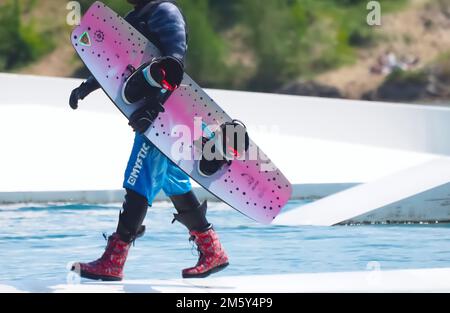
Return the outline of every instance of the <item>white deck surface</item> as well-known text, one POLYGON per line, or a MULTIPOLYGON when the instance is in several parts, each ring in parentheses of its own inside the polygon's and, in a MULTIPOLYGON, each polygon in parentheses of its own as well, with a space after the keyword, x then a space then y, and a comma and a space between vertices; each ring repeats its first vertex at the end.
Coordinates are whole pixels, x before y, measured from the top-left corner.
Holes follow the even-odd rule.
MULTIPOLYGON (((294 184, 362 183, 371 181, 426 162, 436 157, 436 153, 450 153, 450 143, 432 135, 444 132, 449 128, 450 110, 443 108, 430 108, 341 100, 210 90, 209 94, 233 116, 245 121, 253 138, 294 184), (273 103, 277 103, 275 113, 273 103)), ((80 104, 79 110, 75 112, 68 107, 69 92, 80 84, 80 80, 4 74, 0 74, 0 84, 7 87, 0 95, 0 129, 3 150, 0 165, 0 192, 63 191, 116 190, 121 188, 123 172, 131 149, 133 134, 125 119, 101 91, 97 91, 80 104)))
POLYGON ((330 273, 253 276, 224 277, 195 280, 142 280, 105 283, 83 281, 80 283, 75 279, 73 283, 59 282, 54 283, 30 282, 19 284, 0 282, 0 292, 40 292, 73 293, 85 292, 92 293, 243 293, 287 293, 336 292, 340 293, 355 292, 450 292, 450 268, 440 269, 401 270, 391 271, 376 271, 330 273))
MULTIPOLYGON (((2 154, 0 186, 0 192, 36 191, 116 190, 121 188, 124 170, 130 153, 134 136, 125 119, 119 112, 97 112, 84 109, 84 103, 78 111, 72 111, 64 103, 59 107, 28 105, 0 105, 0 132, 2 136, 2 146, 7 147, 2 154), (29 125, 25 130, 17 126, 18 121, 23 125, 29 125)), ((434 155, 363 145, 329 141, 319 139, 271 134, 260 130, 255 125, 255 131, 251 132, 253 138, 285 173, 293 184, 350 183, 367 182, 425 162, 433 159, 434 155)))

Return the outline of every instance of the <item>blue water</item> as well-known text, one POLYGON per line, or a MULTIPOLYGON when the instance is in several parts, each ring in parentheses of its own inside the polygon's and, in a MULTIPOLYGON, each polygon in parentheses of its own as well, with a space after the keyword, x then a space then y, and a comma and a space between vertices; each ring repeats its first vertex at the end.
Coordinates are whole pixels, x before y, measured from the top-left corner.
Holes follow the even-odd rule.
MULTIPOLYGON (((287 227, 258 225, 236 212, 214 203, 209 212, 210 221, 214 224, 230 257, 231 266, 218 275, 264 274, 312 272, 356 271, 365 270, 369 262, 379 262, 382 269, 450 267, 450 225, 397 225, 326 227, 287 227)), ((67 276, 66 265, 72 261, 90 261, 100 256, 106 243, 101 233, 115 230, 120 204, 99 206, 81 205, 56 205, 16 207, 12 206, 0 206, 0 281, 57 280, 64 282, 67 276)), ((146 219, 147 234, 132 248, 125 272, 127 279, 179 278, 181 269, 196 263, 196 256, 190 245, 186 232, 180 224, 171 225, 172 211, 168 203, 162 203, 150 209, 146 219)), ((297 206, 300 202, 292 202, 290 206, 297 206)))

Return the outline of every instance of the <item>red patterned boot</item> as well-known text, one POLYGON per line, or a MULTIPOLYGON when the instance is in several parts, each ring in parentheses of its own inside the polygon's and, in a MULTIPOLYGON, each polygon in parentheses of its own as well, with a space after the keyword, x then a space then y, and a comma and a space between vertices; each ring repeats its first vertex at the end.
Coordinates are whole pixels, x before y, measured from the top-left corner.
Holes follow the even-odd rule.
POLYGON ((209 229, 203 232, 193 231, 190 232, 191 238, 196 244, 199 252, 199 259, 195 267, 182 270, 182 278, 204 278, 212 274, 220 271, 229 265, 227 256, 220 242, 217 234, 211 226, 209 229))
POLYGON ((81 277, 95 280, 110 281, 121 281, 123 278, 123 270, 131 243, 127 243, 121 240, 119 234, 115 233, 109 237, 107 246, 101 258, 95 261, 88 263, 76 263, 73 265, 71 270, 77 272, 81 277))

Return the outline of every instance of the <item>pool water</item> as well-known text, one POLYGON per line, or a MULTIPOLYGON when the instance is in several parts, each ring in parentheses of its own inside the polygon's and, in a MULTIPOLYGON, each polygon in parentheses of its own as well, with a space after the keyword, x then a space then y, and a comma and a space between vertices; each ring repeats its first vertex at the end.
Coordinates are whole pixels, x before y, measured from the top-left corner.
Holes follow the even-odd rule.
MULTIPOLYGON (((314 272, 359 271, 375 265, 383 269, 450 267, 450 226, 445 224, 437 225, 391 225, 320 227, 292 227, 260 225, 223 205, 212 203, 209 212, 209 219, 215 226, 230 257, 230 266, 219 276, 314 272)), ((65 280, 68 273, 66 266, 71 261, 92 261, 100 256, 106 243, 102 235, 103 231, 109 234, 115 230, 120 208, 120 204, 108 205, 57 204, 43 205, 0 206, 0 281, 65 280)), ((179 278, 181 269, 195 264, 197 257, 189 242, 186 230, 179 224, 171 224, 173 211, 169 203, 159 203, 150 209, 146 219, 147 233, 131 249, 125 272, 127 279, 164 279, 179 278)), ((301 202, 291 202, 287 209, 298 206, 301 202)))

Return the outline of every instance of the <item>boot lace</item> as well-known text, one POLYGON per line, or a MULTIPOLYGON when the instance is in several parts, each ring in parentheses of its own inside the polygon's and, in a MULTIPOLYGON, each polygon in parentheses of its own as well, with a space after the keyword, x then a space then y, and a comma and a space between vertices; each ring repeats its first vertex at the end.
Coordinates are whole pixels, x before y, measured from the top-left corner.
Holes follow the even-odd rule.
POLYGON ((193 235, 189 237, 189 242, 191 245, 191 254, 194 256, 200 256, 201 251, 200 250, 198 246, 197 244, 196 246, 195 239, 195 235, 194 237, 193 235), (197 254, 194 253, 195 249, 197 252, 197 254))
POLYGON ((204 257, 205 256, 199 245, 195 242, 195 236, 191 236, 189 239, 189 241, 191 244, 191 254, 198 257, 198 261, 196 265, 201 264, 202 260, 204 257), (196 250, 197 253, 193 252, 196 250))
POLYGON ((97 261, 100 261, 109 260, 112 253, 112 246, 110 245, 110 241, 108 238, 108 237, 107 233, 102 233, 102 235, 106 242, 107 242, 104 253, 103 254, 97 261))

